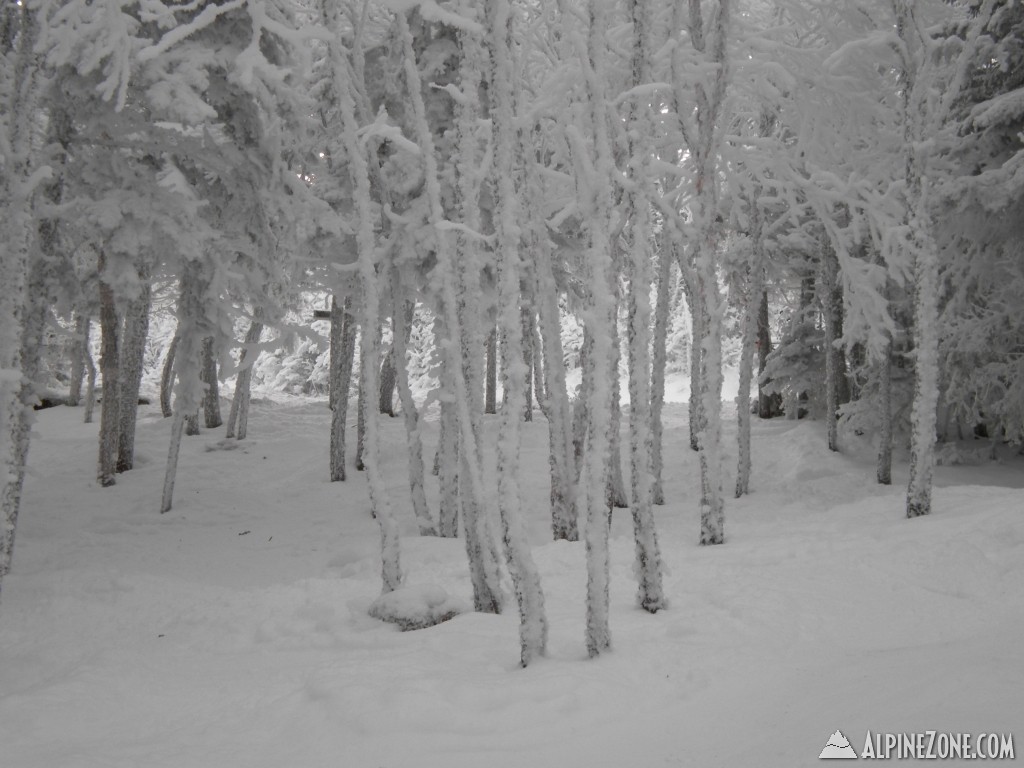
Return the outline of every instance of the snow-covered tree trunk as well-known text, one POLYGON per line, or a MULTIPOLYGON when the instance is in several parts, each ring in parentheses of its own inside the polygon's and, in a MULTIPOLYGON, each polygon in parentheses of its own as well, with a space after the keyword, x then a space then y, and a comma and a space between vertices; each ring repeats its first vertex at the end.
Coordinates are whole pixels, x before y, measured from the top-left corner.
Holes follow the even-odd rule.
POLYGON ((702 389, 703 349, 701 341, 703 337, 704 317, 699 303, 696 289, 692 287, 693 280, 684 280, 686 298, 691 317, 691 336, 689 352, 689 396, 688 405, 689 439, 690 446, 693 451, 699 451, 699 435, 705 423, 701 393, 702 389))
POLYGON ((69 351, 70 363, 68 406, 77 406, 81 404, 82 394, 82 386, 85 373, 85 352, 88 340, 89 316, 84 312, 76 310, 74 320, 75 329, 69 351))
MULTIPOLYGON (((399 530, 391 505, 382 471, 379 432, 380 415, 378 409, 368 407, 371 394, 379 391, 379 368, 380 348, 377 330, 380 326, 381 289, 376 270, 376 239, 373 227, 376 219, 372 204, 371 186, 366 148, 359 140, 352 81, 342 63, 340 41, 332 41, 330 48, 334 63, 334 84, 342 125, 342 135, 355 202, 357 227, 356 236, 359 284, 362 295, 362 334, 360 350, 360 372, 362 387, 366 394, 364 402, 365 419, 362 461, 366 472, 371 508, 381 529, 382 587, 384 592, 392 591, 401 585, 399 530)), ((332 11, 332 28, 340 30, 338 15, 341 11, 335 6, 332 11)))
POLYGON ((331 318, 331 348, 329 389, 331 413, 330 462, 330 478, 332 482, 346 480, 346 431, 355 345, 356 321, 352 311, 352 298, 347 294, 340 303, 336 295, 332 297, 331 318))
MULTIPOLYGON (((537 284, 536 291, 539 329, 544 350, 544 408, 549 430, 549 464, 551 483, 550 495, 553 538, 574 541, 578 539, 575 484, 577 473, 573 439, 573 422, 567 390, 565 365, 561 337, 561 326, 558 303, 558 291, 551 263, 552 253, 543 230, 533 233, 534 274, 537 284)), ((529 221, 543 221, 535 212, 530 212, 529 221)), ((536 197, 527 196, 526 205, 536 201, 536 197)), ((528 177, 532 183, 537 181, 528 168, 528 177)))
MULTIPOLYGON (((366 414, 368 395, 363 385, 364 379, 362 374, 363 358, 361 352, 357 391, 357 415, 355 467, 357 471, 363 472, 365 468, 363 458, 364 454, 366 430, 366 414)), ((363 338, 366 334, 365 326, 359 328, 360 351, 363 345, 363 338)))
POLYGON ((620 372, 621 344, 619 330, 619 310, 620 302, 618 280, 614 278, 616 296, 615 307, 613 312, 612 361, 612 406, 610 438, 611 442, 611 456, 607 491, 612 508, 628 509, 630 504, 626 490, 622 467, 621 436, 621 383, 620 372))
MULTIPOLYGON (((521 311, 522 339, 522 348, 523 362, 526 370, 525 385, 525 401, 523 415, 524 421, 532 423, 534 406, 533 394, 534 390, 533 385, 535 373, 535 351, 533 347, 534 331, 534 319, 533 302, 524 302, 521 311)), ((529 286, 533 282, 529 280, 525 283, 529 286)))
POLYGON ((148 336, 152 289, 148 277, 148 270, 143 266, 139 271, 140 283, 140 295, 129 303, 125 314, 121 349, 120 372, 120 396, 118 432, 118 449, 116 467, 117 473, 133 469, 136 423, 146 341, 148 336))
POLYGON ((657 506, 665 503, 663 484, 663 424, 662 415, 665 399, 665 391, 669 321, 671 294, 670 290, 671 260, 668 244, 661 241, 657 261, 657 283, 652 352, 651 396, 651 440, 652 502, 657 506))
POLYGON ((410 387, 407 363, 407 348, 415 306, 414 301, 407 301, 404 296, 404 288, 400 270, 397 266, 392 266, 391 273, 393 332, 393 352, 397 390, 399 395, 407 441, 407 456, 411 499, 420 535, 433 536, 438 534, 428 506, 425 489, 425 471, 419 413, 410 387))
POLYGON ((98 264, 101 336, 100 369, 102 380, 101 411, 99 436, 98 481, 102 487, 114 486, 117 461, 119 438, 120 352, 119 343, 120 319, 117 312, 113 288, 106 273, 106 255, 101 251, 98 264))
POLYGON ((166 353, 161 377, 159 398, 162 416, 167 419, 173 415, 172 404, 172 396, 175 370, 174 361, 180 334, 176 331, 169 344, 166 353))
MULTIPOLYGON (((589 207, 585 217, 589 231, 589 247, 586 262, 586 281, 589 298, 587 315, 590 344, 588 354, 592 380, 586 394, 588 423, 579 483, 577 507, 586 513, 585 543, 587 571, 585 644, 590 658, 603 653, 612 646, 609 619, 609 506, 607 493, 611 460, 613 395, 615 318, 615 295, 610 224, 612 217, 612 180, 616 173, 609 134, 609 115, 605 89, 610 77, 607 61, 608 0, 590 0, 586 41, 577 50, 585 82, 589 129, 593 142, 592 178, 580 180, 587 186, 589 207)), ((568 24, 571 12, 565 0, 560 1, 561 14, 568 24)))
MULTIPOLYGON (((635 543, 634 572, 638 581, 638 604, 652 614, 666 606, 662 585, 662 566, 653 513, 653 494, 651 464, 652 442, 652 412, 650 332, 651 317, 650 290, 652 279, 651 237, 653 232, 649 202, 645 190, 651 174, 650 165, 652 149, 647 139, 654 131, 650 115, 650 104, 643 96, 637 96, 633 102, 628 122, 631 142, 628 174, 633 182, 629 202, 631 213, 631 246, 626 258, 626 270, 629 283, 627 300, 628 314, 627 326, 630 408, 629 418, 631 483, 631 506, 635 543)), ((632 0, 630 8, 633 24, 632 86, 637 88, 651 81, 651 38, 653 21, 647 0, 632 0)))
POLYGON ((226 438, 245 439, 247 433, 247 423, 251 394, 252 369, 260 353, 258 346, 264 327, 261 310, 257 308, 254 313, 245 337, 239 360, 239 365, 233 397, 226 428, 226 438))
POLYGON ((497 445, 497 474, 498 506, 507 561, 519 608, 521 661, 523 667, 546 652, 548 628, 539 574, 531 554, 522 517, 520 450, 522 417, 526 402, 528 368, 524 361, 523 317, 520 307, 520 229, 518 221, 515 157, 517 146, 511 13, 507 0, 485 0, 484 7, 491 66, 488 79, 494 156, 495 217, 498 317, 501 340, 503 399, 497 445))
POLYGON ((223 423, 220 407, 219 386, 217 367, 217 357, 214 336, 208 336, 203 340, 202 351, 201 380, 204 386, 202 405, 205 426, 209 429, 220 427, 223 423))
MULTIPOLYGON (((458 373, 453 366, 445 364, 443 356, 439 374, 441 393, 439 433, 436 463, 439 482, 439 503, 438 532, 441 537, 456 537, 458 530, 459 488, 459 471, 460 461, 458 411, 455 401, 456 395, 455 377, 458 373)), ((442 309, 435 317, 434 334, 437 340, 450 338, 444 320, 445 313, 442 309)))
POLYGON ((201 361, 200 356, 204 327, 204 304, 207 298, 204 288, 209 283, 202 274, 206 266, 195 261, 186 261, 182 267, 180 278, 180 292, 177 309, 178 321, 176 334, 177 342, 173 358, 176 379, 172 428, 160 510, 163 514, 171 510, 173 503, 173 494, 182 437, 188 417, 198 420, 197 416, 203 392, 200 376, 201 361))

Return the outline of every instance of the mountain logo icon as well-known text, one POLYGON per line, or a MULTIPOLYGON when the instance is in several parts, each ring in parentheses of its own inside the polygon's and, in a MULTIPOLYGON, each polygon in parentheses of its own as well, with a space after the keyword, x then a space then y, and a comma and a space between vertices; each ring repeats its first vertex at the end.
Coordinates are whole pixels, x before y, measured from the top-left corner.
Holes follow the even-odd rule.
POLYGON ((857 759, 858 755, 846 737, 840 730, 836 730, 830 737, 826 745, 819 755, 819 759, 857 759))

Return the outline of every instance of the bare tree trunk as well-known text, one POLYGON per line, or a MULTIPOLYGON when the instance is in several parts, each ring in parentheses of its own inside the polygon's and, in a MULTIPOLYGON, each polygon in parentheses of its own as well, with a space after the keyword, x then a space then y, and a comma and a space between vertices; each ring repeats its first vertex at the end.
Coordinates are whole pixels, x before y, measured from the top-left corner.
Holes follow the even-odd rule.
POLYGON ((877 406, 880 422, 876 477, 879 484, 891 485, 892 448, 893 444, 892 413, 892 362, 893 346, 891 338, 885 345, 881 359, 877 366, 878 372, 878 401, 877 406))
POLYGON ((394 342, 382 354, 379 379, 380 383, 379 392, 379 413, 386 415, 393 418, 395 416, 394 409, 394 396, 396 388, 397 376, 396 371, 397 367, 394 342))
POLYGON ((826 425, 828 447, 830 451, 838 451, 838 426, 837 422, 838 400, 837 392, 839 371, 836 346, 837 336, 836 321, 837 309, 835 305, 838 268, 835 251, 831 244, 826 242, 823 246, 821 261, 821 286, 822 290, 821 301, 824 324, 826 425))
POLYGON ((534 328, 532 301, 527 306, 525 301, 521 311, 522 341, 522 355, 526 373, 525 380, 525 402, 523 414, 524 421, 532 423, 534 406, 533 399, 533 380, 535 372, 535 353, 533 348, 534 328))
POLYGON ((83 378, 85 373, 85 356, 88 339, 89 316, 81 311, 75 311, 75 329, 72 343, 70 347, 70 372, 68 406, 77 406, 81 404, 83 378))
POLYGON ((220 408, 219 386, 217 368, 217 357, 215 347, 215 340, 213 336, 208 336, 202 342, 202 353, 201 380, 205 386, 202 404, 205 426, 209 429, 220 427, 223 423, 220 408))
POLYGON ((119 321, 112 288, 103 276, 107 259, 101 251, 98 270, 100 276, 99 287, 100 302, 102 395, 99 440, 98 481, 102 487, 114 486, 117 461, 120 381, 119 321))
POLYGON ((497 414, 497 331, 496 327, 488 333, 486 344, 486 383, 484 413, 489 414, 497 414))
POLYGON ((766 287, 759 298, 758 323, 757 331, 758 337, 757 343, 758 365, 758 416, 762 419, 769 419, 778 415, 774 404, 778 396, 768 395, 763 377, 768 357, 772 350, 769 319, 769 299, 766 287))
POLYGON ((261 310, 257 308, 254 312, 240 355, 238 372, 226 429, 226 438, 245 439, 247 433, 247 422, 251 393, 252 369, 260 353, 258 346, 264 327, 261 310))
POLYGON ((125 316, 120 365, 121 388, 119 409, 117 471, 122 472, 132 470, 134 462, 134 451, 138 403, 149 322, 152 289, 148 277, 148 269, 141 267, 139 273, 142 287, 140 295, 129 304, 125 316))
POLYGON ((332 413, 330 451, 330 478, 332 482, 346 480, 346 429, 355 346, 356 320, 352 313, 352 297, 347 295, 339 305, 337 295, 332 298, 331 319, 330 401, 332 413))
POLYGON ((87 346, 84 351, 85 362, 87 374, 87 380, 84 409, 83 422, 87 424, 92 423, 94 410, 96 402, 95 392, 96 388, 97 370, 91 352, 87 346))
POLYGON ((172 390, 175 376, 174 361, 180 334, 176 331, 167 349, 162 372, 159 397, 162 416, 167 419, 173 415, 172 404, 172 390))

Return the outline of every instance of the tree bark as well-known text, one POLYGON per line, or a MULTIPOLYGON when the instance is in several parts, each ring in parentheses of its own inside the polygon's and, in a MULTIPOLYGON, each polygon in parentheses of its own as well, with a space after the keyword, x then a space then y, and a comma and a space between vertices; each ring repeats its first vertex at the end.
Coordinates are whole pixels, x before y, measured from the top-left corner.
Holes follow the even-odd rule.
MULTIPOLYGON (((379 378, 380 382, 378 412, 393 418, 395 416, 394 409, 394 398, 397 381, 397 368, 394 341, 382 355, 379 378)), ((393 327, 393 337, 395 332, 393 327)))
POLYGON ((484 412, 488 414, 496 414, 497 410, 497 330, 495 326, 488 334, 486 342, 486 381, 484 412))
POLYGON ((173 415, 172 404, 172 390, 175 376, 174 361, 179 338, 177 329, 167 349, 162 372, 159 397, 162 416, 167 419, 173 415))
POLYGON ((356 319, 352 313, 352 297, 346 295, 340 304, 336 295, 332 297, 331 320, 330 401, 332 414, 331 425, 330 457, 330 478, 332 482, 346 480, 346 429, 355 347, 356 319))
POLYGON ((217 358, 214 337, 210 335, 203 340, 202 353, 201 380, 204 386, 202 405, 205 426, 209 429, 220 427, 223 423, 220 406, 217 358))
POLYGON ((663 486, 663 423, 662 416, 665 399, 665 392, 667 357, 667 344, 670 309, 670 298, 671 257, 667 243, 661 242, 658 257, 657 286, 655 311, 651 384, 651 440, 652 502, 656 505, 663 505, 665 501, 663 486))
POLYGON ((836 303, 838 268, 836 253, 831 243, 823 243, 821 262, 821 286, 822 290, 821 301, 825 335, 824 343, 825 359, 825 401, 827 442, 829 451, 838 451, 838 388, 839 368, 836 345, 838 340, 836 324, 837 310, 836 303))
POLYGON ((777 396, 768 394, 765 387, 768 382, 764 381, 763 376, 772 347, 770 331, 769 306, 768 291, 765 287, 759 299, 759 304, 757 330, 758 338, 757 343, 758 365, 758 416, 762 419, 769 419, 778 415, 775 403, 777 396))
POLYGON ((81 404, 83 379, 85 374, 85 354, 88 341, 89 318, 87 314, 78 310, 75 314, 75 329, 72 342, 70 346, 70 369, 68 406, 77 406, 81 404))
POLYGON ((257 308, 254 312, 240 355, 238 372, 226 429, 226 437, 241 440, 247 436, 247 423, 251 392, 252 369, 260 353, 258 346, 264 327, 261 310, 257 308))
POLYGON ((133 467, 138 403, 149 324, 152 291, 147 269, 143 267, 138 271, 142 287, 139 296, 129 304, 125 315, 120 364, 121 389, 119 410, 117 472, 130 471, 133 467))
POLYGON ((115 484, 119 436, 118 426, 119 416, 120 373, 119 322, 112 288, 104 276, 106 261, 105 256, 101 251, 98 269, 100 277, 99 285, 101 336, 101 358, 102 394, 99 441, 98 480, 101 486, 107 487, 115 484))

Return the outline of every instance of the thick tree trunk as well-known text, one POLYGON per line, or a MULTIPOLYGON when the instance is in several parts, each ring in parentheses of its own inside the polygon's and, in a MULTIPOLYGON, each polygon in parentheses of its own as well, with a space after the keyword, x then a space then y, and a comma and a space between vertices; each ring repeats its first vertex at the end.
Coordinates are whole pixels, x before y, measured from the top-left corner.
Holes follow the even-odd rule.
POLYGON ((68 406, 77 406, 81 404, 83 379, 85 372, 85 354, 88 341, 89 316, 78 310, 75 314, 75 329, 69 351, 70 361, 69 393, 68 400, 68 406))
MULTIPOLYGON (((935 246, 929 237, 922 235, 914 259, 913 278, 915 290, 914 315, 914 392, 911 417, 910 472, 906 501, 906 516, 912 518, 930 514, 935 455, 938 390, 938 288, 939 278, 938 259, 935 246)), ((918 225, 922 229, 928 224, 922 223, 918 225)))
POLYGON ((217 368, 217 358, 214 337, 208 336, 202 342, 202 353, 201 380, 204 386, 202 405, 205 426, 209 429, 220 427, 223 423, 220 407, 219 386, 217 368))
MULTIPOLYGON (((442 365, 440 375, 442 392, 438 446, 435 463, 439 480, 439 535, 443 537, 456 537, 458 533, 459 487, 459 470, 460 460, 458 416, 456 402, 455 372, 450 365, 442 365)), ((450 338, 443 319, 444 314, 442 310, 437 316, 434 327, 436 340, 450 338)))
POLYGON ((162 416, 167 419, 173 415, 172 404, 172 392, 175 375, 174 362, 180 334, 176 331, 167 349, 161 377, 159 398, 162 416))
POLYGON ((689 442, 692 451, 699 451, 699 436, 704 424, 701 393, 701 378, 703 363, 703 352, 702 343, 704 323, 696 289, 691 287, 691 281, 683 281, 688 288, 685 293, 691 316, 691 336, 689 354, 689 369, 690 389, 688 405, 689 425, 689 442))
POLYGON ((746 300, 743 309, 742 336, 738 395, 736 399, 738 424, 738 453, 737 476, 735 493, 736 499, 748 493, 751 470, 751 391, 753 372, 753 362, 757 340, 758 317, 760 313, 761 298, 763 294, 764 269, 758 256, 751 266, 745 293, 746 300))
POLYGON ((114 486, 117 461, 119 434, 118 430, 120 382, 119 322, 112 286, 104 279, 105 259, 101 251, 98 270, 100 276, 99 289, 100 301, 101 351, 100 370, 102 378, 102 392, 99 440, 98 480, 102 487, 114 486))
POLYGON ((346 480, 346 429, 355 346, 356 319, 352 313, 352 297, 347 295, 339 305, 336 295, 332 298, 331 319, 330 401, 332 414, 331 425, 330 458, 330 478, 332 482, 346 480))
POLYGON ((151 303, 151 286, 149 282, 147 269, 141 267, 139 276, 142 284, 140 295, 129 304, 125 315, 120 364, 120 374, 121 382, 118 431, 117 473, 133 469, 135 439, 138 404, 149 325, 149 315, 151 303))
POLYGON ((226 429, 226 437, 241 440, 247 436, 247 423, 251 392, 252 370, 260 352, 257 346, 263 331, 262 312, 256 309, 245 337, 239 360, 239 370, 236 377, 236 382, 226 429))

